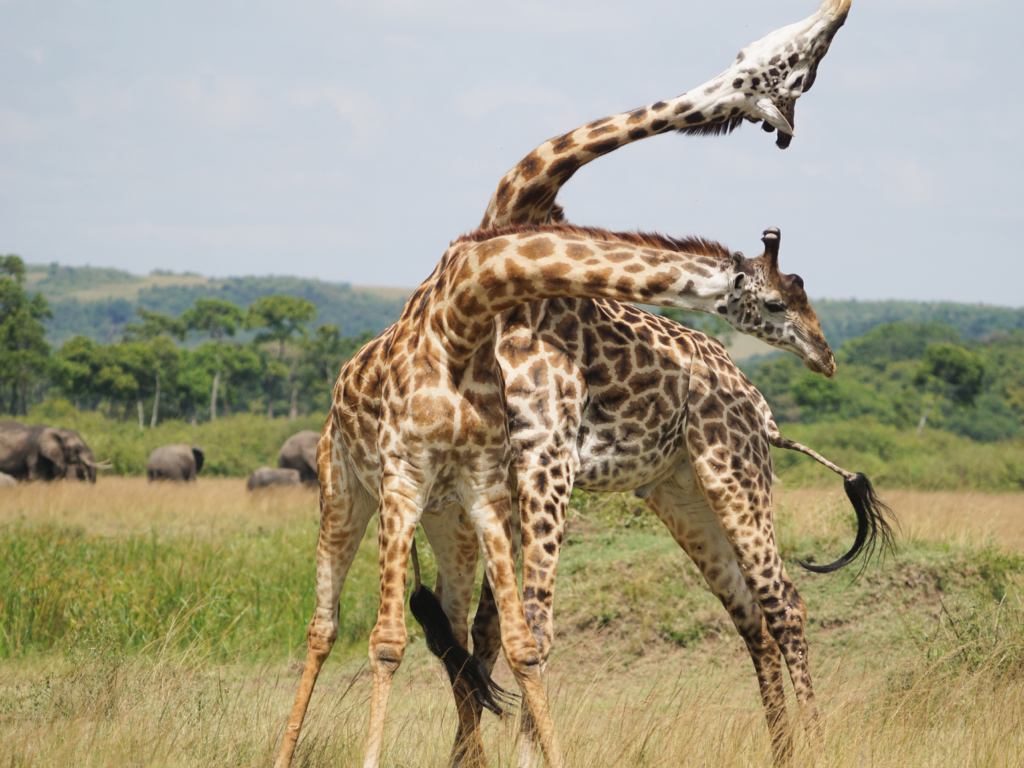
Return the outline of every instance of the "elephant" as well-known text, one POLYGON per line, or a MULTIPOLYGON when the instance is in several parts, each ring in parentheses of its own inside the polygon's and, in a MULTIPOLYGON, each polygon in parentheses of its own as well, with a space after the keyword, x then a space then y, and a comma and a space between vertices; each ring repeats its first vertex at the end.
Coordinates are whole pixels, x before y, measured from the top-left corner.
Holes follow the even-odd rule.
POLYGON ((0 488, 16 486, 18 481, 12 476, 2 472, 0 472, 0 488))
POLYGON ((203 465, 204 455, 201 447, 182 444, 163 445, 155 450, 148 457, 146 472, 149 481, 160 480, 187 481, 194 481, 203 465))
POLYGON ((319 438, 319 433, 309 430, 304 430, 289 437, 285 442, 279 452, 278 459, 278 467, 299 470, 301 481, 307 483, 318 483, 318 477, 316 457, 319 438))
POLYGON ((301 477, 299 470, 288 468, 284 469, 267 467, 261 467, 251 474, 247 482, 247 489, 251 490, 277 485, 295 485, 299 484, 301 477))
POLYGON ((97 470, 109 468, 109 463, 97 463, 92 452, 77 431, 41 425, 26 425, 16 422, 0 422, 0 471, 20 480, 50 480, 67 478, 95 482, 97 470))

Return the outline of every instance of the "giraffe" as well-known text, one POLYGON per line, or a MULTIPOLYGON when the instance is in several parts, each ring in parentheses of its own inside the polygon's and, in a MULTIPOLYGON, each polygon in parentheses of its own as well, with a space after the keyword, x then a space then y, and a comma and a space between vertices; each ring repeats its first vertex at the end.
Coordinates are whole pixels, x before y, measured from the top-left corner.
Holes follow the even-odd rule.
MULTIPOLYGON (((317 608, 307 634, 307 660, 294 705, 275 766, 289 765, 319 669, 329 653, 336 634, 335 614, 340 590, 375 503, 381 470, 374 448, 385 367, 382 362, 394 331, 394 325, 363 349, 343 370, 335 390, 334 404, 317 448, 321 491, 321 528, 317 551, 317 608), (341 442, 337 434, 343 416, 351 439, 341 442)), ((792 103, 808 85, 848 7, 849 2, 836 4, 833 15, 826 19, 821 9, 816 17, 778 31, 745 49, 738 58, 760 66, 770 78, 773 58, 798 53, 798 65, 810 72, 799 91, 773 87, 767 97, 792 117, 792 103)), ((774 301, 754 307, 752 317, 780 308, 778 300, 792 293, 797 302, 781 316, 776 310, 774 326, 749 331, 766 334, 787 324, 791 339, 810 368, 830 372, 835 366, 811 309, 798 281, 774 273, 774 301)), ((422 522, 439 564, 437 592, 454 626, 455 637, 466 645, 469 596, 445 586, 445 567, 477 549, 474 536, 464 528, 441 523, 439 514, 428 508, 422 522)), ((503 203, 502 212, 490 217, 494 224, 510 224, 536 218, 537 195, 515 194, 503 203)), ((459 711, 460 735, 474 729, 477 715, 461 680, 455 683, 455 696, 459 711)), ((558 172, 559 185, 569 179, 561 167, 540 168, 530 155, 529 173, 507 175, 505 190, 519 182, 543 181, 549 172, 558 172)), ((717 132, 719 110, 708 104, 705 115, 687 121, 685 132, 717 132)), ((600 155, 587 146, 576 167, 600 155)), ((615 319, 613 332, 630 336, 631 330, 615 319)), ((588 304, 581 314, 585 321, 600 318, 588 304)), ((643 137, 630 128, 629 142, 643 137)), ((768 342, 781 347, 780 338, 767 337, 768 342)), ((720 90, 722 99, 734 99, 733 94, 720 90)), ((655 120, 650 130, 656 133, 662 129, 655 120)), ((603 302, 598 307, 615 308, 614 302, 603 302)), ((548 213, 555 207, 552 193, 548 213)), ((756 120, 756 113, 741 115, 756 120)), ((659 103, 652 105, 652 113, 658 111, 659 103)), ((616 147, 626 142, 619 136, 616 147)))
MULTIPOLYGON (((565 529, 568 496, 573 486, 592 492, 633 492, 647 504, 697 566, 708 585, 729 614, 753 661, 776 763, 786 764, 791 752, 782 685, 780 647, 789 670, 812 748, 819 749, 813 688, 808 668, 804 605, 777 555, 772 524, 772 466, 769 445, 805 453, 840 475, 858 518, 857 541, 837 562, 823 566, 799 563, 813 572, 831 572, 852 562, 880 542, 884 550, 892 545, 887 506, 878 502, 868 479, 838 467, 810 449, 782 437, 762 396, 736 367, 719 341, 630 305, 601 301, 590 302, 585 327, 567 299, 514 309, 516 335, 500 336, 496 356, 505 379, 522 546, 524 612, 538 645, 543 670, 554 638, 553 607, 558 557, 565 529), (646 342, 632 345, 634 336, 646 342)), ((472 632, 475 657, 490 671, 496 659, 497 620, 485 582, 472 632)), ((519 766, 532 766, 535 756, 530 720, 523 718, 519 766)), ((475 743, 475 734, 459 731, 462 744, 475 743)))
MULTIPOLYGON (((382 741, 383 716, 391 679, 404 651, 405 565, 416 524, 421 522, 435 552, 439 568, 438 594, 447 615, 464 617, 453 625, 456 638, 465 645, 472 581, 465 583, 466 566, 482 547, 499 612, 501 644, 538 728, 539 740, 551 766, 560 763, 540 684, 535 641, 524 620, 512 572, 507 469, 511 454, 500 373, 493 351, 494 317, 519 303, 582 293, 718 313, 740 331, 749 332, 764 324, 760 307, 771 297, 785 296, 804 307, 802 355, 831 362, 831 354, 801 287, 781 276, 771 253, 749 260, 715 243, 637 234, 618 234, 561 224, 472 232, 454 243, 430 278, 412 295, 399 322, 345 365, 335 389, 334 404, 318 445, 321 527, 317 551, 317 606, 307 634, 307 659, 293 711, 278 758, 278 765, 288 765, 317 675, 336 637, 338 600, 346 572, 378 499, 380 504, 381 604, 369 651, 374 681, 366 765, 376 765, 382 741), (451 513, 433 502, 453 496, 459 511, 451 513)), ((472 734, 477 720, 472 698, 459 679, 455 692, 460 711, 460 729, 472 734)))
POLYGON ((852 0, 825 0, 814 14, 800 22, 783 27, 744 47, 729 68, 708 82, 673 99, 659 101, 615 116, 599 119, 545 142, 528 155, 502 178, 489 203, 479 229, 515 223, 549 223, 558 191, 582 166, 629 143, 672 131, 691 134, 727 134, 746 121, 760 122, 767 132, 778 130, 776 145, 785 150, 793 138, 794 109, 796 100, 814 84, 818 67, 839 28, 844 25, 852 0))

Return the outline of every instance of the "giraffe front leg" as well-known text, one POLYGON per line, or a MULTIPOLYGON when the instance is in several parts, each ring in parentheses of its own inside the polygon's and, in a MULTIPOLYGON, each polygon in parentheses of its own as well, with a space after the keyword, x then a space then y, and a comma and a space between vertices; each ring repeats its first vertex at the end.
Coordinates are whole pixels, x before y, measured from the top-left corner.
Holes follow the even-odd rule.
MULTIPOLYGON (((571 462, 567 456, 553 461, 550 454, 545 457, 546 463, 522 460, 517 466, 523 562, 523 607, 527 624, 536 641, 540 658, 540 672, 544 675, 554 638, 553 615, 553 602, 559 553, 564 534, 566 514, 573 481, 571 462)), ((537 735, 533 719, 528 711, 522 711, 517 768, 534 768, 537 762, 537 735)))
POLYGON ((760 608, 746 584, 730 545, 713 511, 695 483, 688 463, 673 479, 654 487, 645 502, 666 526, 675 540, 697 566, 712 592, 720 600, 749 651, 757 678, 776 766, 789 765, 792 753, 792 738, 788 727, 782 678, 782 658, 778 647, 768 630, 760 608))
POLYGON ((369 660, 373 675, 373 689, 363 768, 378 768, 382 747, 387 705, 394 675, 400 666, 407 643, 404 609, 408 561, 416 527, 419 522, 423 507, 417 496, 417 486, 404 479, 402 474, 385 469, 381 486, 378 536, 380 567, 380 597, 377 623, 371 632, 369 646, 369 660))
POLYGON ((521 689, 530 714, 535 724, 539 742, 546 761, 550 768, 561 768, 562 760, 541 679, 541 661, 536 642, 525 619, 516 582, 511 540, 511 501, 503 476, 500 483, 495 482, 476 493, 465 494, 467 503, 481 547, 485 554, 486 573, 498 607, 502 646, 509 666, 521 689))
MULTIPOLYGON (((434 554, 437 565, 435 593, 451 624, 455 640, 464 647, 468 647, 468 634, 467 623, 472 595, 479 546, 470 519, 460 507, 451 504, 439 514, 428 510, 420 520, 434 554)), ((453 691, 459 719, 458 729, 449 760, 449 766, 482 766, 486 764, 479 726, 482 708, 464 677, 458 677, 453 684, 453 691)))
POLYGON ((346 469, 338 462, 339 466, 333 468, 332 478, 323 483, 320 502, 321 516, 316 558, 316 609, 307 631, 307 653, 299 688, 274 766, 278 768, 286 768, 290 765, 304 718, 318 675, 337 637, 339 600, 347 573, 354 559, 368 522, 376 506, 362 489, 346 482, 346 469))

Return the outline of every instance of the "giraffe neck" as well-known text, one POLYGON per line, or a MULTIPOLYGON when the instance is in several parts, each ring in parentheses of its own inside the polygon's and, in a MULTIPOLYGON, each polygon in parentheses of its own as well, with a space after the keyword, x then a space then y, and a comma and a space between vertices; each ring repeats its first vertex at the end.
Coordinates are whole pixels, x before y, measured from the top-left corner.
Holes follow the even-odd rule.
POLYGON ((728 133, 742 122, 741 106, 744 96, 743 91, 735 87, 735 81, 726 84, 721 76, 678 97, 594 121, 540 145, 504 176, 491 199, 479 229, 516 224, 541 224, 550 222, 555 199, 562 186, 584 165, 623 146, 648 137, 672 131, 692 133, 728 133), (736 93, 736 105, 730 105, 729 90, 736 93))
POLYGON ((703 134, 728 133, 746 120, 765 123, 766 130, 779 129, 778 147, 787 148, 792 137, 795 101, 813 85, 819 63, 826 53, 835 34, 845 21, 851 0, 825 0, 816 12, 800 22, 783 27, 744 47, 730 66, 718 76, 676 98, 592 122, 546 142, 525 157, 504 176, 491 199, 479 228, 514 225, 550 223, 556 194, 580 167, 628 143, 670 131, 703 134))
POLYGON ((439 336, 449 357, 468 359, 491 335, 494 317, 517 305, 554 297, 606 299, 669 306, 710 313, 722 311, 732 291, 739 259, 720 246, 699 241, 676 241, 656 236, 613 233, 564 225, 550 225, 476 233, 462 237, 446 254, 437 273, 437 284, 414 313, 429 333, 439 336))

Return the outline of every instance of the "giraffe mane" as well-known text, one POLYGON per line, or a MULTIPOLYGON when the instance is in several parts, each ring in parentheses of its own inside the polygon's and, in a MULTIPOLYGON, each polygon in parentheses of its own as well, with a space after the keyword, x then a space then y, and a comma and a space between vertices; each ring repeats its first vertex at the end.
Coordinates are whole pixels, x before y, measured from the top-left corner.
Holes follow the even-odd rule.
POLYGON ((575 235, 589 239, 606 242, 619 242, 632 245, 697 255, 718 259, 733 259, 733 253, 728 247, 716 241, 694 236, 675 238, 657 233, 635 232, 615 232, 601 228, 580 226, 562 223, 550 224, 517 224, 472 231, 459 237, 453 244, 482 242, 497 237, 548 232, 565 235, 575 235))
POLYGON ((739 116, 735 116, 716 122, 703 123, 695 126, 685 126, 675 130, 676 133, 691 135, 725 135, 730 133, 740 126, 743 122, 744 118, 739 116))

